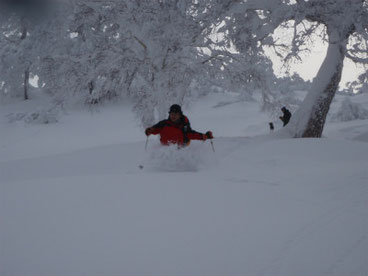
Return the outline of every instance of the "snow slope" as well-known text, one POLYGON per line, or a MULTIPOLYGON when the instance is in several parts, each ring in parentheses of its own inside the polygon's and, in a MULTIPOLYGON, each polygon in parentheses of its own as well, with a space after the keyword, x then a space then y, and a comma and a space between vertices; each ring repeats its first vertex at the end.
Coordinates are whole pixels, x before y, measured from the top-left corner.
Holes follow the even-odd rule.
POLYGON ((328 124, 324 139, 280 139, 268 134, 268 117, 260 112, 256 103, 237 102, 234 95, 214 94, 201 100, 185 109, 194 129, 201 131, 212 129, 217 137, 214 141, 215 154, 208 142, 193 141, 190 147, 179 151, 175 147, 161 148, 156 137, 150 137, 145 151, 145 138, 128 107, 112 106, 92 114, 74 111, 63 117, 59 123, 52 125, 26 125, 22 123, 8 124, 3 117, 15 108, 8 107, 1 109, 0 188, 0 276, 8 276, 155 275, 340 275, 368 275, 368 233, 368 140, 364 138, 368 130, 367 120, 328 124))

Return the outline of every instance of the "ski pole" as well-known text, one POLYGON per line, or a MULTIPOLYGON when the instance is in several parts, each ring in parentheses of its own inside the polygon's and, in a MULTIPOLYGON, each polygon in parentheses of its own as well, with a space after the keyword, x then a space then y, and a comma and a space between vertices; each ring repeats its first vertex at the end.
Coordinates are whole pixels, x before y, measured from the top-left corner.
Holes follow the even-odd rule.
POLYGON ((147 136, 145 146, 145 151, 147 151, 148 140, 149 136, 147 136))
POLYGON ((215 152, 215 149, 213 144, 213 140, 211 138, 210 141, 212 148, 213 152, 215 152))

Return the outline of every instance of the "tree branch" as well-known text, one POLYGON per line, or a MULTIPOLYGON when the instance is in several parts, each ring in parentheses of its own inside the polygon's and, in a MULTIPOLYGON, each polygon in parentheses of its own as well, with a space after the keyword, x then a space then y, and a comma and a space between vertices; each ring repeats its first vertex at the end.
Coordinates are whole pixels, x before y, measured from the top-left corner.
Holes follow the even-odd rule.
POLYGON ((360 58, 352 55, 348 53, 346 53, 345 56, 351 60, 356 63, 364 64, 368 64, 368 58, 360 58))
POLYGON ((146 52, 147 50, 147 46, 139 39, 134 35, 133 34, 133 38, 143 47, 146 52))

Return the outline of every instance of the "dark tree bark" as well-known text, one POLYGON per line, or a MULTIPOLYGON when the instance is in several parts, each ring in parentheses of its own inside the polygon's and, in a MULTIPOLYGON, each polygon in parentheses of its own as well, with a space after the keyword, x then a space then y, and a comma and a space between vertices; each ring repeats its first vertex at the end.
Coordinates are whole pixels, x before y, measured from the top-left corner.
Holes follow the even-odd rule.
POLYGON ((313 137, 317 138, 321 137, 331 103, 338 89, 338 86, 341 80, 344 59, 349 36, 353 30, 353 25, 343 34, 340 30, 334 29, 328 31, 329 39, 329 46, 325 58, 313 83, 312 87, 302 105, 295 115, 294 121, 292 125, 295 127, 294 132, 294 137, 313 137))
POLYGON ((340 55, 336 57, 339 60, 334 69, 335 71, 329 81, 326 87, 319 96, 314 105, 312 113, 308 121, 306 128, 303 133, 301 137, 321 137, 325 123, 328 112, 332 101, 336 93, 339 84, 341 79, 344 57, 345 46, 339 45, 339 51, 340 55))
POLYGON ((27 68, 24 73, 24 81, 23 85, 24 89, 24 100, 28 100, 29 98, 28 92, 29 80, 29 69, 27 68))
MULTIPOLYGON (((29 67, 27 67, 24 72, 24 80, 23 84, 24 94, 24 100, 28 100, 29 98, 28 92, 29 80, 29 67)), ((22 31, 20 39, 23 41, 27 38, 27 32, 28 34, 27 27, 27 23, 25 18, 24 17, 21 19, 22 31)))

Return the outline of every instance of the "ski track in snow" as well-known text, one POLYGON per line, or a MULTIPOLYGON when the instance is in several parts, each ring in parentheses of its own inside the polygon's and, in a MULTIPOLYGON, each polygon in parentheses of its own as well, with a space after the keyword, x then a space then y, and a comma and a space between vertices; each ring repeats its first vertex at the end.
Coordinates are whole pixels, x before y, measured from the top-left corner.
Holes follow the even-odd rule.
MULTIPOLYGON (((311 237, 318 234, 326 229, 333 229, 332 225, 347 214, 346 206, 350 199, 354 199, 354 197, 348 197, 348 199, 339 206, 335 207, 323 214, 318 216, 303 226, 297 231, 291 235, 291 238, 284 242, 284 247, 280 250, 279 255, 258 275, 285 275, 285 267, 293 260, 290 260, 299 249, 305 247, 311 237)), ((355 237, 354 241, 349 246, 336 256, 332 263, 329 266, 323 273, 323 275, 339 275, 334 273, 338 268, 338 267, 343 265, 344 260, 350 255, 360 246, 366 244, 368 235, 366 233, 361 236, 355 237)), ((303 275, 300 270, 296 275, 303 275)), ((366 218, 364 215, 362 219, 366 218)))

